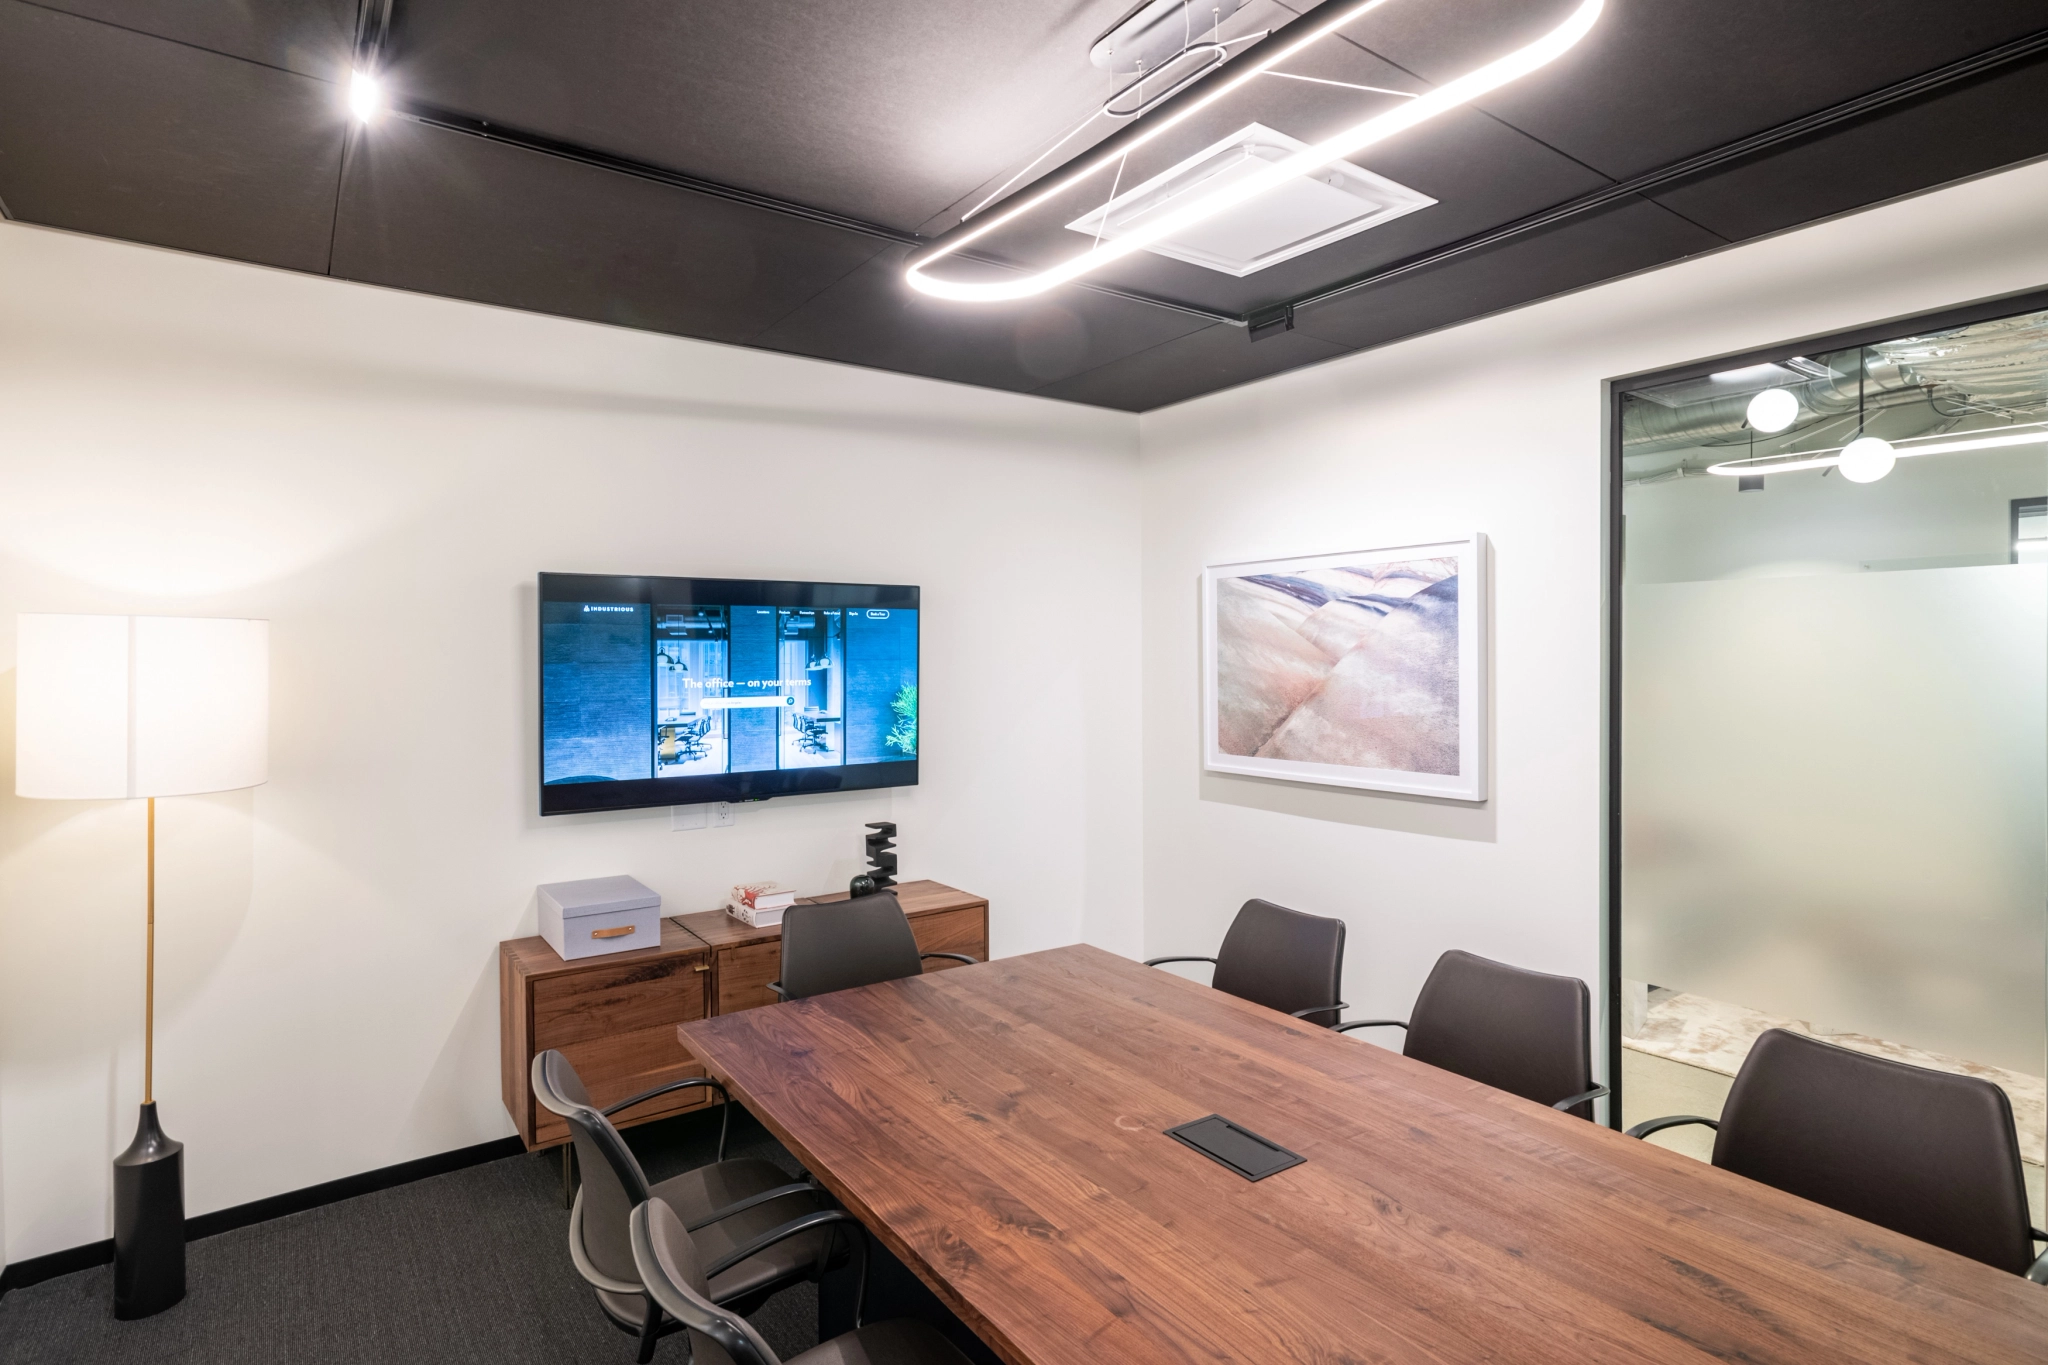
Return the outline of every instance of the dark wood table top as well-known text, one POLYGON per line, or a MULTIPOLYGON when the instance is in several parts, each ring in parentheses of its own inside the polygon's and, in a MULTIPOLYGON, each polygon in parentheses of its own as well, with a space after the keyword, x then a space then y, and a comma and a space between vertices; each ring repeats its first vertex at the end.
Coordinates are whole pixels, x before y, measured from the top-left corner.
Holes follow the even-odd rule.
POLYGON ((683 1043, 972 1328, 1012 1365, 1339 1362, 1524 1365, 1737 1361, 1760 1365, 2035 1365, 2048 1360, 2048 1288, 1344 1036, 1331 1033, 1094 948, 1078 945, 682 1025, 683 1043), (1162 1135, 1163 1129, 1216 1111, 1308 1159, 1254 1184, 1162 1135))

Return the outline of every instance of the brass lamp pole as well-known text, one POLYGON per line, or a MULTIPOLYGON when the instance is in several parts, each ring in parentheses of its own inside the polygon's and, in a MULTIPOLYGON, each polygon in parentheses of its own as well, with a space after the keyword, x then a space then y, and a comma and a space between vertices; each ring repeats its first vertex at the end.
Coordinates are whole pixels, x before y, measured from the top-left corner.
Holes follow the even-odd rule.
POLYGON ((25 614, 17 618, 16 792, 23 797, 69 799, 146 798, 146 870, 145 1013, 143 1095, 134 1141, 113 1161, 114 1309, 117 1318, 143 1318, 179 1302, 186 1288, 182 1143, 167 1137, 160 1124, 153 1092, 156 798, 240 789, 267 781, 268 622, 236 619, 25 614))

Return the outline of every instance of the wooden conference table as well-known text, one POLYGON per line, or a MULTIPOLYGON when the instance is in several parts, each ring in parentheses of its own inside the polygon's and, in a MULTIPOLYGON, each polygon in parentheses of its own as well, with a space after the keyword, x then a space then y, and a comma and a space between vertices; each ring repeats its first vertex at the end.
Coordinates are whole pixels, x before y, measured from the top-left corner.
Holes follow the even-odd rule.
POLYGON ((1760 1365, 2000 1365, 2048 1361, 2048 1289, 1664 1150, 1090 947, 1071 947, 680 1025, 682 1041, 874 1233, 1011 1365, 1147 1365, 1151 1362, 1494 1362, 1498 1365, 1739 1361, 1760 1365), (1305 1156, 1307 1162, 1252 1183, 1161 1133, 1213 1111, 1305 1156))

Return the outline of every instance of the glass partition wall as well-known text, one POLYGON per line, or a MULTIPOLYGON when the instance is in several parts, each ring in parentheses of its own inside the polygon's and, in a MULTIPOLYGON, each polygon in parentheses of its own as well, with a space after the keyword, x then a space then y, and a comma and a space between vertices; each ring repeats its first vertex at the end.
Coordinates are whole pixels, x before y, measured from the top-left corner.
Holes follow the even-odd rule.
MULTIPOLYGON (((1708 372, 1667 374, 1620 387, 1615 411, 1620 504, 1615 796, 1615 1015, 1623 1124, 1673 1112, 1715 1115, 1753 1039, 1778 1026, 1917 1064, 1986 1076, 2011 1094, 2039 1221, 2048 1063, 2048 310, 1982 319, 1949 319, 1900 335, 1819 346, 1708 372)), ((1655 1139, 1705 1158, 1713 1134, 1695 1126, 1655 1139)))

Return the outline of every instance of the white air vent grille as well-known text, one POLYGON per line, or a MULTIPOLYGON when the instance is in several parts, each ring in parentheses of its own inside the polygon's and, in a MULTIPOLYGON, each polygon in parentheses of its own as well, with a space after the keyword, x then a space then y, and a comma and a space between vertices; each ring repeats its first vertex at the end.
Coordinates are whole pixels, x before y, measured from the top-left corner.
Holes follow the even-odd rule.
MULTIPOLYGON (((1235 276, 1246 275, 1437 203, 1433 198, 1341 160, 1145 248, 1151 252, 1235 276)), ((1212 191, 1303 151, 1309 145, 1255 122, 1067 225, 1073 231, 1112 240, 1212 191)))

